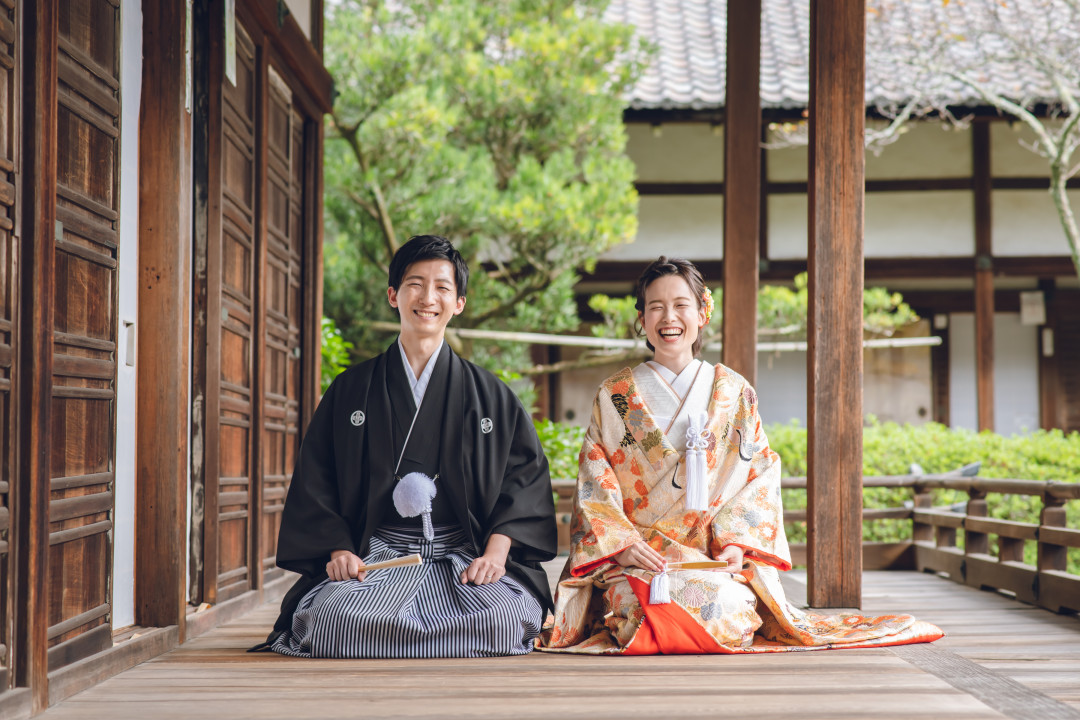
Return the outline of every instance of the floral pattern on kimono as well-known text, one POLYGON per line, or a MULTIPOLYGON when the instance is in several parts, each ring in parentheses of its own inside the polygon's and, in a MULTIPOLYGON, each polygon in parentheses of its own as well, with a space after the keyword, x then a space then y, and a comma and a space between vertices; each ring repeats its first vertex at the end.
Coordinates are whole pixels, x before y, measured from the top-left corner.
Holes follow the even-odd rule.
POLYGON ((940 631, 907 615, 867 618, 856 615, 829 616, 801 611, 787 602, 777 573, 792 568, 780 502, 780 457, 769 448, 758 411, 756 393, 740 375, 721 365, 716 365, 708 405, 706 460, 710 503, 706 511, 687 510, 684 455, 662 431, 641 398, 633 371, 626 368, 606 380, 598 390, 579 460, 579 476, 571 523, 571 552, 558 584, 553 621, 538 642, 542 650, 585 653, 681 652, 752 652, 921 641, 940 637, 940 631), (684 570, 669 572, 671 605, 648 605, 648 586, 653 573, 617 565, 613 556, 640 541, 648 543, 670 563, 714 559, 731 543, 743 548, 746 562, 740 572, 684 570), (682 633, 693 640, 689 646, 669 638, 682 633))

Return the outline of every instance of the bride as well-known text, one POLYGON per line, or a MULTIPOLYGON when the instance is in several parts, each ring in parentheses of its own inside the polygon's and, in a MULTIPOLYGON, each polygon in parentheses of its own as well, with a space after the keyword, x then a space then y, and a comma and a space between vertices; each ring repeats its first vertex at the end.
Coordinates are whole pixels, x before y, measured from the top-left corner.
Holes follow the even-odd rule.
POLYGON ((713 365, 697 358, 714 303, 697 268, 686 260, 661 257, 647 266, 636 284, 636 310, 653 359, 610 376, 598 390, 582 450, 571 528, 572 549, 557 589, 553 622, 540 637, 541 650, 597 654, 720 653, 899 644, 936 640, 942 631, 907 614, 868 618, 855 615, 823 615, 801 611, 787 603, 777 573, 792 568, 780 505, 780 457, 770 449, 759 416, 756 392, 741 376, 721 364, 713 365))

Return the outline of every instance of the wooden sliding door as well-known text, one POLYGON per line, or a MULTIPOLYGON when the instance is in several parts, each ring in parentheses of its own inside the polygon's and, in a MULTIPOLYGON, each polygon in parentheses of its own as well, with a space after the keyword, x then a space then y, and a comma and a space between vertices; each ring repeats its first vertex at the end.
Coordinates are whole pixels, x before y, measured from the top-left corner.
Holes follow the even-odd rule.
POLYGON ((196 144, 196 162, 206 162, 203 179, 196 178, 196 197, 204 186, 206 204, 197 203, 196 236, 204 229, 204 241, 196 243, 194 347, 206 349, 195 361, 195 392, 205 412, 195 418, 196 435, 202 435, 203 456, 193 458, 194 495, 204 499, 201 512, 196 501, 192 599, 217 603, 257 587, 278 574, 275 561, 280 515, 300 440, 301 400, 305 374, 300 349, 305 333, 317 332, 311 316, 313 287, 303 281, 312 250, 315 208, 312 177, 317 167, 311 156, 318 144, 309 140, 314 122, 298 103, 288 76, 276 68, 266 38, 240 16, 236 32, 236 83, 230 82, 212 52, 204 74, 206 100, 205 141, 196 144), (200 255, 205 257, 205 273, 199 274, 200 255))
POLYGON ((11 672, 15 618, 14 595, 14 505, 12 500, 16 474, 16 445, 18 434, 18 416, 14 399, 14 389, 17 383, 15 358, 17 349, 16 331, 19 293, 17 254, 14 233, 16 216, 18 124, 19 72, 16 4, 14 0, 0 0, 0 693, 10 688, 14 679, 11 672))
POLYGON ((57 101, 57 183, 54 261, 53 375, 50 441, 51 477, 49 506, 48 609, 48 663, 50 671, 112 645, 111 580, 115 434, 115 387, 116 373, 119 126, 118 7, 117 0, 64 0, 59 3, 57 101))

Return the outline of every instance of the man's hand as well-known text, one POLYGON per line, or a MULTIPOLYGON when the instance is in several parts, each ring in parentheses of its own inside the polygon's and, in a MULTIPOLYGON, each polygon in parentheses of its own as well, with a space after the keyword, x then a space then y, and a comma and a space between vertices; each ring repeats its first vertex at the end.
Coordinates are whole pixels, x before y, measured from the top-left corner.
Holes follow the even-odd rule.
POLYGON ((716 558, 718 560, 724 560, 728 562, 727 567, 722 569, 722 571, 733 573, 737 573, 741 571, 744 559, 744 552, 743 548, 737 545, 732 544, 725 547, 716 558))
POLYGON ((648 571, 659 572, 664 570, 666 561, 662 554, 643 541, 639 541, 615 555, 613 559, 622 567, 637 567, 648 571))
POLYGON ((497 582, 506 574, 505 565, 511 543, 509 536, 494 533, 490 536, 484 555, 474 560, 466 570, 461 573, 460 580, 462 584, 471 583, 475 585, 482 585, 497 582))
POLYGON ((341 581, 356 578, 359 582, 363 580, 366 574, 364 570, 364 562, 356 555, 350 551, 344 550, 336 550, 331 553, 331 561, 327 563, 326 569, 329 579, 333 581, 341 581))

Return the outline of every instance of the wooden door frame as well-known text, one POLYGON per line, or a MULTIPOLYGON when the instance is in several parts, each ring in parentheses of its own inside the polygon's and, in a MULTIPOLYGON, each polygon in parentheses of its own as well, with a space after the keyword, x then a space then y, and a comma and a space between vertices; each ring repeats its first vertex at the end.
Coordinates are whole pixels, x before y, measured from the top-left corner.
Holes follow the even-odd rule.
POLYGON ((15 485, 15 584, 16 626, 24 630, 15 636, 14 661, 15 685, 30 689, 32 713, 42 712, 48 705, 48 604, 47 571, 49 544, 48 508, 50 479, 49 435, 52 399, 56 197, 57 181, 57 44, 59 9, 57 0, 37 0, 30 11, 22 12, 22 57, 34 60, 22 63, 21 152, 22 195, 19 204, 21 296, 20 300, 18 357, 20 390, 18 400, 18 473, 15 485))

